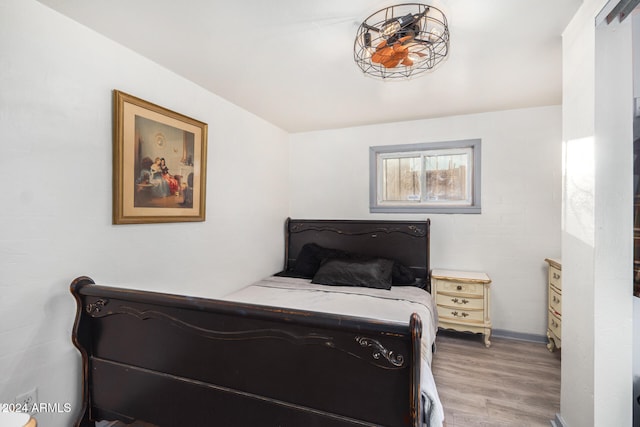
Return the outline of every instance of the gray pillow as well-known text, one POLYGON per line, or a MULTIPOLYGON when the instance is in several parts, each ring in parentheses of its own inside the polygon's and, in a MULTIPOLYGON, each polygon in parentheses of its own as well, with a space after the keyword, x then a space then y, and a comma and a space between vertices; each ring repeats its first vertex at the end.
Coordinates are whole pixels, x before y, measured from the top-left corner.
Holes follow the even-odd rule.
POLYGON ((311 283, 328 285, 343 286, 355 286, 382 289, 391 289, 392 283, 392 272, 394 263, 392 260, 379 258, 364 260, 334 259, 328 259, 320 265, 319 269, 313 277, 311 283))

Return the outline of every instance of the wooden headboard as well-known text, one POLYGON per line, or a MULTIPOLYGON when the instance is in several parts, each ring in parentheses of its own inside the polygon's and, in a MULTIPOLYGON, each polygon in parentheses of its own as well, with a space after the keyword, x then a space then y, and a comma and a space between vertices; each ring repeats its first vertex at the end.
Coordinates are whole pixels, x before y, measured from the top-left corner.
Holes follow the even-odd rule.
POLYGON ((294 219, 288 218, 286 222, 285 255, 285 271, 294 265, 300 251, 305 244, 314 242, 321 246, 334 249, 339 249, 363 255, 393 259, 412 269, 417 277, 424 280, 428 286, 430 277, 430 220, 418 221, 406 221, 346 220, 320 220, 294 219))

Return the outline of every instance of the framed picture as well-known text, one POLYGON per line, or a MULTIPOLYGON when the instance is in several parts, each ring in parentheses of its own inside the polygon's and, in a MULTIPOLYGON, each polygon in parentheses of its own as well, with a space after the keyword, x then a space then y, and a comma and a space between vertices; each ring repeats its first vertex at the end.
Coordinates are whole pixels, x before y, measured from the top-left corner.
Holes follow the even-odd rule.
POLYGON ((207 147, 207 124, 114 89, 113 195, 113 224, 181 222, 204 221, 207 147))

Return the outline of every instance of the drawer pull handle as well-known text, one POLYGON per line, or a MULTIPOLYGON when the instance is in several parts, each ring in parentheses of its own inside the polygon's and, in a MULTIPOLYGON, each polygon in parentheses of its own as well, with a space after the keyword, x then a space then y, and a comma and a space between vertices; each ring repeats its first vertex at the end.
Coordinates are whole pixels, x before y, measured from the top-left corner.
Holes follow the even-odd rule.
POLYGON ((556 279, 560 279, 561 275, 560 277, 560 274, 553 272, 553 278, 556 279))
POLYGON ((462 318, 469 316, 469 314, 465 312, 460 313, 456 311, 454 311, 450 313, 455 317, 464 317, 462 318))
POLYGON ((555 296, 553 296, 553 302, 555 303, 559 303, 560 301, 560 299, 555 296))
POLYGON ((458 285, 456 289, 459 291, 462 290, 462 286, 460 285, 458 285))
POLYGON ((466 299, 459 300, 458 298, 453 298, 450 300, 454 303, 459 304, 467 304, 469 301, 466 299))

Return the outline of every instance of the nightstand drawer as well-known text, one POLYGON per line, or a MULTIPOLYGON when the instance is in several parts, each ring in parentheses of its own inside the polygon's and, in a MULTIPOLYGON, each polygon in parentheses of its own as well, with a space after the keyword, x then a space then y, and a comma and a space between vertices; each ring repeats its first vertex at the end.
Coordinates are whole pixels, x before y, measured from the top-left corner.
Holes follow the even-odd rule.
POLYGON ((475 297, 461 296, 454 292, 448 293, 439 291, 436 296, 436 304, 439 306, 444 306, 452 308, 473 309, 483 309, 484 305, 484 299, 480 297, 475 297))
POLYGON ((482 324, 484 321, 484 310, 480 309, 476 310, 471 310, 452 307, 446 307, 438 305, 437 308, 439 319, 444 321, 449 320, 449 321, 454 320, 465 322, 477 323, 482 324))
POLYGON ((557 292, 556 291, 553 287, 549 287, 549 307, 551 311, 558 315, 561 315, 562 311, 561 294, 557 292))
POLYGON ((438 293, 461 295, 466 295, 483 297, 484 293, 484 285, 482 284, 458 282, 447 281, 443 280, 437 280, 437 287, 438 293))
POLYGON ((554 333, 557 337, 561 337, 561 319, 557 316, 553 312, 549 311, 548 325, 548 329, 554 333))
POLYGON ((561 270, 553 266, 549 266, 548 275, 549 273, 549 284, 556 287, 556 288, 560 290, 562 289, 561 280, 561 270))

